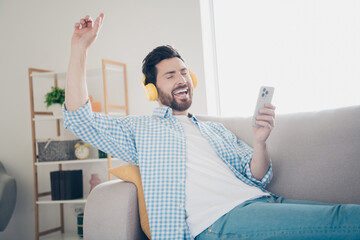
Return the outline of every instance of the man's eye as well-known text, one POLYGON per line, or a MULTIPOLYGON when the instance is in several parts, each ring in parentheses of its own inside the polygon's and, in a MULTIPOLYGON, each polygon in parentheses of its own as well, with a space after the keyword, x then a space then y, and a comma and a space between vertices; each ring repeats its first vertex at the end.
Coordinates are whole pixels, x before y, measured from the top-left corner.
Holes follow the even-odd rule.
POLYGON ((172 76, 168 76, 167 79, 170 79, 174 77, 171 75, 172 76))

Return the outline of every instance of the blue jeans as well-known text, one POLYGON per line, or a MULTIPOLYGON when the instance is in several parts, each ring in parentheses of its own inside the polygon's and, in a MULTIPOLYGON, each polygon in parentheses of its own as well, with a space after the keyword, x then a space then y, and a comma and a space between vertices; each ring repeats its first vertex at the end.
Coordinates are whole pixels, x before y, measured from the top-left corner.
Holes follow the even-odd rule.
POLYGON ((293 240, 314 239, 360 239, 360 205, 350 204, 335 204, 295 200, 266 196, 256 199, 247 201, 239 205, 220 218, 212 225, 197 236, 195 240, 244 239, 289 239, 293 240))

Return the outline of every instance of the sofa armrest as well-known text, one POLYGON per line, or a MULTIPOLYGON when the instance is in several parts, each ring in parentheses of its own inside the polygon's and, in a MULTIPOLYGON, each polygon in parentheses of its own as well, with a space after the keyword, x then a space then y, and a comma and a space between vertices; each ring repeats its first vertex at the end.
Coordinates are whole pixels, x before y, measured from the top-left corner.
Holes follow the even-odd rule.
POLYGON ((91 192, 86 202, 84 213, 84 239, 91 240, 105 239, 112 240, 119 239, 124 240, 147 239, 140 226, 138 206, 137 191, 136 187, 133 183, 125 182, 121 180, 113 180, 97 185, 91 192))

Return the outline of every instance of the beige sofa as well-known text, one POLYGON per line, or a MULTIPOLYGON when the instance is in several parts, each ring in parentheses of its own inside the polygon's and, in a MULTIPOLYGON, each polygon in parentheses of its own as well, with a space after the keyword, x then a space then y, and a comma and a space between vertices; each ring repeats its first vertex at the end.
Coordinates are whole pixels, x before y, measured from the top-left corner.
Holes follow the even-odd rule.
MULTIPOLYGON (((272 159, 274 176, 272 182, 267 186, 268 190, 280 196, 289 198, 337 203, 351 203, 360 204, 360 106, 351 107, 315 112, 281 115, 276 116, 276 126, 268 140, 268 148, 272 159)), ((112 239, 133 240, 146 239, 141 230, 139 222, 136 187, 132 183, 124 182, 120 180, 113 180, 97 186, 91 193, 85 206, 84 235, 86 240, 99 239, 112 239)), ((197 117, 205 121, 209 120, 221 122, 239 138, 251 145, 252 139, 251 118, 224 118, 204 116, 197 117)))

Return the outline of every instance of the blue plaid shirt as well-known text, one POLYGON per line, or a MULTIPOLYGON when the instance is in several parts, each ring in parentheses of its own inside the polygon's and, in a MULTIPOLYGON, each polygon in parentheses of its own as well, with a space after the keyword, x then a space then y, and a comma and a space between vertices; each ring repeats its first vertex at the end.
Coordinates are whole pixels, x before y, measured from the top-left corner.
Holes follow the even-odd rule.
MULTIPOLYGON (((186 170, 185 166, 186 158, 186 140, 184 131, 179 120, 172 115, 172 109, 168 107, 160 107, 155 109, 152 116, 128 116, 121 118, 112 118, 108 116, 92 112, 89 102, 76 111, 66 111, 63 104, 65 129, 69 128, 73 133, 88 143, 101 150, 130 163, 139 166, 141 175, 152 240, 163 239, 194 239, 191 235, 185 219, 185 190, 186 170)), ((252 176, 250 169, 250 161, 254 151, 242 141, 238 140, 234 134, 228 130, 220 123, 199 121, 194 115, 191 120, 199 127, 202 134, 211 144, 219 156, 239 179, 249 185, 258 187, 264 191, 264 187, 270 182, 272 175, 272 166, 260 182, 252 176)))

